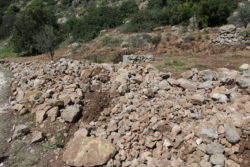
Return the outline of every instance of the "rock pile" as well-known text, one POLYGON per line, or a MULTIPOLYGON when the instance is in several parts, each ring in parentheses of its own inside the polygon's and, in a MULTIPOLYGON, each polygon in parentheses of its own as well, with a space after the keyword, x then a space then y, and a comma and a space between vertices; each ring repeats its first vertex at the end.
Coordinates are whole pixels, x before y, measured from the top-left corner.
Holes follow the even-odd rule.
MULTIPOLYGON (((176 79, 168 73, 160 72, 151 65, 125 64, 112 65, 106 64, 91 64, 79 61, 62 59, 55 63, 37 63, 31 62, 15 64, 10 62, 9 68, 13 71, 15 79, 12 84, 13 93, 12 104, 16 111, 22 114, 25 110, 36 114, 36 120, 39 124, 45 120, 71 123, 76 122, 80 123, 79 129, 66 146, 62 159, 69 166, 95 166, 102 165, 106 166, 141 167, 162 167, 169 166, 208 167, 213 166, 238 167, 245 161, 238 155, 241 151, 240 144, 250 133, 250 68, 246 69, 242 72, 221 68, 216 71, 207 70, 201 71, 194 69, 183 73, 181 79, 176 79)), ((39 139, 44 136, 39 134, 39 139)))
POLYGON ((151 61, 153 58, 153 56, 151 55, 124 55, 123 58, 123 63, 143 63, 151 61))
POLYGON ((243 43, 244 41, 244 36, 240 34, 241 33, 236 31, 236 27, 233 25, 226 25, 221 27, 220 26, 219 33, 220 33, 218 37, 213 40, 213 42, 218 44, 233 45, 238 45, 243 43))

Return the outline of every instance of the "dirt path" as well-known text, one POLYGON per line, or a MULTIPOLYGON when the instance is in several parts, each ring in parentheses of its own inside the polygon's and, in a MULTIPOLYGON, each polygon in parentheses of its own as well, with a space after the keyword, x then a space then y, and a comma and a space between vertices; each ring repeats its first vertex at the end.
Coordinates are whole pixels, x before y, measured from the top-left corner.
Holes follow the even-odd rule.
POLYGON ((11 137, 11 132, 13 118, 12 120, 12 113, 7 111, 9 92, 10 94, 9 87, 9 79, 10 77, 7 72, 4 72, 0 67, 0 166, 3 166, 3 162, 8 159, 8 152, 10 144, 9 144, 7 140, 11 137))

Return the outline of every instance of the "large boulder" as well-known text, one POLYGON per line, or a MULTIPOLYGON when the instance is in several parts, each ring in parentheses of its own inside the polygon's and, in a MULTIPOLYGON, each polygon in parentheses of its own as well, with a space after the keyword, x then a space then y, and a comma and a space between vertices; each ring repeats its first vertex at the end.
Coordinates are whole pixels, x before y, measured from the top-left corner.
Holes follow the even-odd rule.
POLYGON ((230 33, 235 31, 236 30, 236 26, 232 24, 228 24, 230 25, 225 25, 221 27, 220 27, 219 31, 221 34, 226 33, 230 33))
POLYGON ((67 165, 72 166, 89 166, 87 167, 95 166, 99 166, 105 164, 115 155, 117 151, 115 146, 106 142, 106 141, 96 138, 92 138, 88 137, 83 133, 75 133, 74 137, 69 142, 66 147, 66 149, 63 155, 63 160, 67 165))

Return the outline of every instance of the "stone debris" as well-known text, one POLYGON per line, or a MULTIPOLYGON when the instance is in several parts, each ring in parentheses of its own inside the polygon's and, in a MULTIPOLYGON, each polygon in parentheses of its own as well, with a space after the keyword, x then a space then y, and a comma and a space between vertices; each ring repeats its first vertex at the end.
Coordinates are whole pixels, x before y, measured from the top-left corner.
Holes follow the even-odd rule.
MULTIPOLYGON (((223 68, 214 71, 210 70, 198 71, 196 68, 182 74, 182 78, 176 79, 168 73, 160 72, 151 65, 130 63, 110 64, 96 64, 83 61, 61 59, 56 62, 39 62, 9 63, 9 69, 13 72, 12 91, 13 97, 11 103, 14 110, 19 113, 26 108, 31 114, 35 113, 35 121, 42 127, 46 124, 59 121, 68 126, 74 123, 79 129, 71 139, 64 150, 63 161, 70 166, 129 166, 133 167, 142 166, 199 166, 203 167, 218 166, 239 166, 242 160, 237 158, 240 149, 239 142, 250 134, 250 126, 249 122, 250 116, 249 108, 250 104, 250 70, 236 71, 223 68)), ((13 138, 25 134, 29 131, 26 126, 16 127, 13 138)), ((40 141, 43 135, 39 132, 33 135, 33 141, 40 141)))
POLYGON ((153 58, 153 56, 151 55, 124 55, 123 58, 123 63, 137 63, 148 62, 152 60, 153 58))
POLYGON ((246 42, 245 39, 245 37, 239 32, 237 30, 235 26, 230 24, 231 25, 225 25, 221 27, 220 26, 219 32, 219 36, 217 38, 213 39, 213 43, 229 45, 239 45, 244 42, 246 42))

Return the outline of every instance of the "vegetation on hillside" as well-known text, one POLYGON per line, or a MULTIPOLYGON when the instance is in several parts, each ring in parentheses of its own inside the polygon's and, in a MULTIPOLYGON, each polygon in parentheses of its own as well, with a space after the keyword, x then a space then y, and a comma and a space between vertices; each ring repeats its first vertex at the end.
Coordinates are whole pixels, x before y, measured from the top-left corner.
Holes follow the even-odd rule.
MULTIPOLYGON (((151 31, 156 27, 166 25, 188 25, 190 18, 195 16, 198 22, 199 28, 218 26, 227 23, 227 19, 237 7, 238 0, 149 0, 148 6, 145 9, 139 10, 137 1, 133 0, 122 1, 104 0, 99 1, 95 0, 91 1, 87 0, 80 1, 66 0, 57 1, 53 0, 38 0, 30 2, 28 1, 23 2, 16 0, 4 1, 6 0, 0 0, 0 40, 11 39, 11 43, 14 51, 22 55, 33 55, 39 53, 48 52, 37 47, 37 38, 43 30, 45 26, 51 27, 53 32, 62 43, 65 40, 87 42, 97 37, 102 30, 107 29, 114 28, 122 25, 122 31, 127 33, 132 32, 151 31), (58 24, 56 19, 66 17, 66 23, 58 24)), ((247 5, 239 11, 239 17, 245 25, 249 20, 248 14, 250 10, 249 5, 247 5)), ((59 44, 53 44, 54 47, 59 44)))

